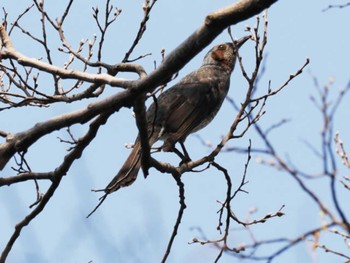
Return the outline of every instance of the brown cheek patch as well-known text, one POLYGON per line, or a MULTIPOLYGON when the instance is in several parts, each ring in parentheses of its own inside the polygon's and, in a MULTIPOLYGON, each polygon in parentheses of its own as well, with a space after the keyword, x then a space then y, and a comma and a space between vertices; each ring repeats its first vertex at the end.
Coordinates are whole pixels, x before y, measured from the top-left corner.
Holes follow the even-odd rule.
POLYGON ((225 60, 224 59, 224 52, 221 50, 217 50, 213 52, 212 52, 211 56, 214 60, 219 61, 225 60))

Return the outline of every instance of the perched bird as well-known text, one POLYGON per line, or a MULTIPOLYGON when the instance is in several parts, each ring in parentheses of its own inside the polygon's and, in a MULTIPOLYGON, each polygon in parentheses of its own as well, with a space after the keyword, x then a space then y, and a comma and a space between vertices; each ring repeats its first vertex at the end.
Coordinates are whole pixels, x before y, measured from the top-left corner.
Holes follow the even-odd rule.
MULTIPOLYGON (((235 65, 238 48, 242 46, 250 37, 246 36, 233 43, 223 43, 212 48, 205 56, 201 67, 186 76, 175 85, 162 93, 152 105, 147 109, 147 125, 150 147, 158 140, 164 140, 162 151, 171 151, 177 142, 183 143, 188 135, 201 129, 211 122, 219 110, 228 92, 230 83, 230 77, 235 65)), ((122 187, 130 185, 135 181, 141 166, 141 146, 139 136, 136 139, 133 149, 129 156, 117 174, 104 190, 106 194, 113 192, 122 187)))

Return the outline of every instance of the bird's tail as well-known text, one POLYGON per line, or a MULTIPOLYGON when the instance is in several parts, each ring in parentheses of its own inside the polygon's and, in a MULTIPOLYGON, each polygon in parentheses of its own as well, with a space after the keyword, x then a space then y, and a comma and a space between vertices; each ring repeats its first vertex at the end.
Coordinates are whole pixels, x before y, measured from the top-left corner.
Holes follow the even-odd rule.
POLYGON ((117 174, 113 179, 107 186, 104 191, 108 194, 112 192, 117 191, 119 188, 131 185, 136 179, 141 166, 141 148, 140 141, 137 139, 135 143, 132 151, 117 174))
MULTIPOLYGON (((137 137, 133 149, 121 168, 117 174, 107 186, 104 190, 106 194, 116 191, 122 187, 128 186, 132 184, 136 179, 139 171, 141 167, 141 145, 139 137, 137 137)), ((150 147, 154 144, 158 137, 154 134, 149 139, 150 147)))

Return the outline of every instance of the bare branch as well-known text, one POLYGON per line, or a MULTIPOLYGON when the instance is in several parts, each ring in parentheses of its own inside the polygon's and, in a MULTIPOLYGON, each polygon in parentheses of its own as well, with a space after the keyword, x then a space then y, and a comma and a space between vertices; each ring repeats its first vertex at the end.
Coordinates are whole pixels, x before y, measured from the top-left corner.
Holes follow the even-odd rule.
POLYGON ((342 161, 343 165, 350 169, 350 162, 348 158, 348 155, 344 147, 344 143, 340 138, 339 133, 336 133, 335 138, 335 140, 334 138, 337 147, 336 149, 336 153, 338 154, 342 161))
POLYGON ((339 252, 332 249, 328 248, 328 246, 324 245, 317 245, 317 248, 321 248, 322 249, 327 253, 331 253, 333 254, 341 257, 346 259, 348 260, 344 262, 350 262, 350 257, 345 255, 345 254, 339 252))
POLYGON ((173 243, 178 232, 179 226, 180 226, 184 211, 186 209, 185 198, 184 184, 181 180, 181 176, 179 173, 175 172, 172 175, 176 182, 178 186, 179 190, 179 199, 180 207, 178 213, 178 214, 175 225, 165 252, 163 258, 161 262, 165 263, 170 253, 173 243))
POLYGON ((131 54, 134 50, 138 44, 141 39, 143 35, 146 30, 146 24, 150 17, 150 14, 157 0, 153 0, 151 4, 149 0, 145 0, 145 2, 143 6, 144 16, 143 20, 141 21, 139 29, 136 35, 132 45, 126 53, 122 61, 123 62, 131 62, 136 60, 134 59, 135 60, 130 60, 129 58, 131 54))
POLYGON ((0 262, 5 262, 8 255, 11 250, 14 243, 20 235, 21 230, 33 220, 45 207, 57 189, 63 177, 67 172, 76 159, 79 159, 85 149, 97 134, 98 130, 107 120, 111 113, 111 112, 99 115, 95 120, 91 122, 89 131, 82 137, 79 140, 76 146, 70 153, 66 155, 62 164, 53 171, 48 173, 47 176, 49 176, 52 182, 51 186, 49 188, 45 194, 44 194, 34 210, 29 214, 20 222, 16 226, 15 230, 2 253, 0 258, 0 262))
POLYGON ((322 12, 328 11, 329 9, 338 8, 340 9, 345 8, 349 6, 350 6, 350 1, 349 3, 336 5, 330 5, 322 10, 322 12))

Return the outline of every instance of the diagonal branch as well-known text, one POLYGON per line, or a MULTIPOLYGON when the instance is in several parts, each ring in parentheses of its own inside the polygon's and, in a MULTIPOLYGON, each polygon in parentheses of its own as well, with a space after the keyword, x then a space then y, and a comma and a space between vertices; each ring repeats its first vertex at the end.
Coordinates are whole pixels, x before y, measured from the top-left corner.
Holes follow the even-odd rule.
POLYGON ((74 148, 70 153, 66 155, 62 164, 53 171, 48 173, 50 175, 52 183, 51 185, 40 201, 35 209, 20 222, 16 226, 14 231, 0 257, 0 262, 5 262, 8 255, 11 250, 13 245, 17 239, 20 235, 22 229, 30 223, 45 207, 57 189, 63 177, 69 170, 74 161, 80 158, 84 150, 95 137, 101 125, 105 124, 112 112, 108 112, 100 115, 91 123, 88 132, 82 137, 78 140, 77 144, 74 148))

